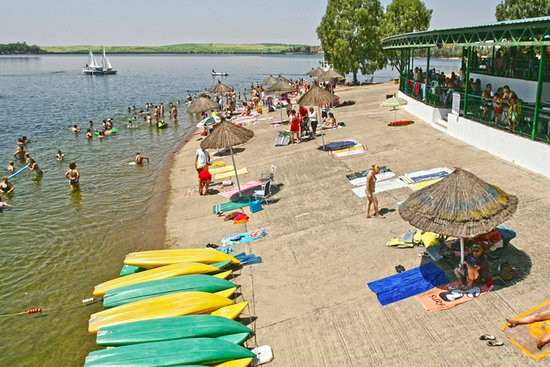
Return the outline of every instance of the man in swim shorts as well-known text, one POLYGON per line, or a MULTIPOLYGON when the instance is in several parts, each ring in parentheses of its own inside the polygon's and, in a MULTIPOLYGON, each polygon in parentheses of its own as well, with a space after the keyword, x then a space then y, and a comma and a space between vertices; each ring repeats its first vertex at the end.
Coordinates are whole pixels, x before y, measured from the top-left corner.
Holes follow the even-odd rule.
POLYGON ((147 164, 149 164, 149 157, 141 155, 141 153, 137 151, 134 159, 134 163, 135 161, 136 165, 142 165, 144 160, 147 160, 147 164))

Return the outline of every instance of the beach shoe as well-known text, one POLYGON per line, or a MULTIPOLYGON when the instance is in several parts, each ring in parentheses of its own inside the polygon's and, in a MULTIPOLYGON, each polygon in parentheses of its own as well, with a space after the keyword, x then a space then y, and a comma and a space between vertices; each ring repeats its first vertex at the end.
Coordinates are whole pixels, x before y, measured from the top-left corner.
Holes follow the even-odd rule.
POLYGON ((492 340, 496 340, 496 337, 493 335, 487 334, 483 334, 485 335, 480 336, 479 340, 488 341, 492 340))
POLYGON ((491 347, 499 347, 504 345, 505 344, 501 341, 494 339, 496 340, 491 340, 487 341, 487 345, 491 347))
POLYGON ((402 266, 399 265, 395 266, 395 269, 397 273, 401 273, 402 272, 401 267, 402 266))

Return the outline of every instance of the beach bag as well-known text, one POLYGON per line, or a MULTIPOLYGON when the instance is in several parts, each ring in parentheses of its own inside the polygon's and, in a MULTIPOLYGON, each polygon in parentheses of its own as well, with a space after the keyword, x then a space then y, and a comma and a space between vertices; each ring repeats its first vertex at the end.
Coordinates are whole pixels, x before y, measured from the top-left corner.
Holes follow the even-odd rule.
POLYGON ((515 278, 516 276, 516 269, 508 262, 503 262, 499 267, 499 276, 505 281, 509 281, 515 278))

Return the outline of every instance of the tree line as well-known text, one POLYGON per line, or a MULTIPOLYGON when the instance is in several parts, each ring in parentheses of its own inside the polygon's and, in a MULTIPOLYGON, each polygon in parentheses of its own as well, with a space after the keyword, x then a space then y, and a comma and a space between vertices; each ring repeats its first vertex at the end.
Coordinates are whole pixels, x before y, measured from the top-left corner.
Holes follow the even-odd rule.
MULTIPOLYGON (((353 73, 353 83, 357 83, 357 76, 359 72, 363 74, 371 74, 389 64, 400 70, 399 56, 397 51, 383 51, 381 44, 382 39, 394 35, 428 30, 430 24, 432 13, 421 0, 394 0, 384 9, 379 0, 328 0, 326 11, 316 31, 324 54, 325 60, 341 73, 353 73)), ((550 15, 550 0, 504 0, 495 8, 495 16, 498 21, 537 17, 550 15)), ((434 50, 436 56, 455 56, 458 50, 445 49, 434 50)))
POLYGON ((0 44, 0 54, 35 54, 44 53, 46 52, 36 45, 29 45, 25 42, 18 42, 16 43, 0 44))

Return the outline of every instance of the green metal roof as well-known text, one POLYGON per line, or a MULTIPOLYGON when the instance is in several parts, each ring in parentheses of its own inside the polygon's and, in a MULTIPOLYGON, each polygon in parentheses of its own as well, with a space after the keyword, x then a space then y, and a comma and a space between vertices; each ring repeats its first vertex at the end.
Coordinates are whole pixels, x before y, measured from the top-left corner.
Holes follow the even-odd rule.
POLYGON ((440 47, 444 45, 469 46, 550 46, 550 16, 543 17, 514 20, 474 26, 417 32, 403 34, 391 36, 383 39, 382 44, 383 48, 387 50, 395 49, 440 47))

